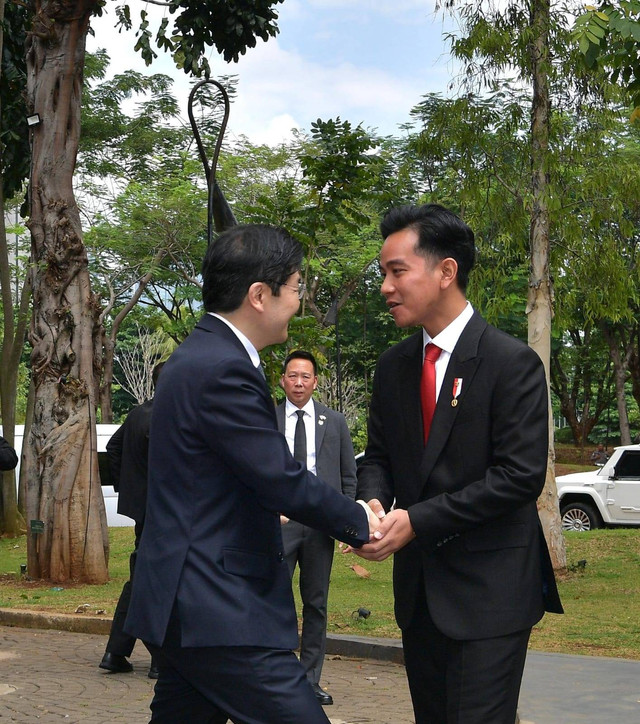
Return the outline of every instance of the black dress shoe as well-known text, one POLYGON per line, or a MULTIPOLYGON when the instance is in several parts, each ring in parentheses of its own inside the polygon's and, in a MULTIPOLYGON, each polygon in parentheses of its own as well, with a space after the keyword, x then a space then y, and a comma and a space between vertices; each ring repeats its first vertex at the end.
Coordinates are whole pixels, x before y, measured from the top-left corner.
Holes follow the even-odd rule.
POLYGON ((151 679, 158 679, 159 677, 159 670, 157 665, 153 662, 152 662, 149 669, 148 674, 148 678, 151 679))
POLYGON ((133 671, 133 666, 127 659, 125 656, 112 653, 106 651, 99 665, 99 668, 107 670, 114 673, 127 673, 133 671))
POLYGON ((333 700, 332 696, 322 689, 318 683, 312 683, 311 685, 316 698, 321 704, 325 706, 333 704, 333 700))

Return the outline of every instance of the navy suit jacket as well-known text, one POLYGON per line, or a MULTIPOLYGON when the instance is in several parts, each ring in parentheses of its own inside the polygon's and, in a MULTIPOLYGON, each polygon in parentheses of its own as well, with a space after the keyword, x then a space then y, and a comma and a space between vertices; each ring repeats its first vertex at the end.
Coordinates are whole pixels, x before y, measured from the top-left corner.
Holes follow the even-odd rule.
POLYGON ((326 485, 293 459, 283 435, 277 431, 275 408, 265 381, 232 330, 222 321, 206 314, 191 334, 171 356, 158 379, 151 422, 147 510, 136 565, 131 602, 125 630, 145 642, 162 645, 175 603, 183 647, 238 646, 293 649, 298 645, 297 623, 288 569, 284 558, 279 513, 283 514, 358 547, 369 538, 366 514, 362 507, 326 485))
POLYGON ((428 441, 424 446, 419 392, 422 361, 422 330, 382 354, 375 375, 370 409, 368 447, 358 472, 358 499, 378 498, 387 511, 396 499, 396 506, 408 510, 417 538, 394 555, 394 582, 396 617, 400 628, 407 628, 412 618, 419 585, 423 585, 431 618, 444 634, 455 639, 478 639, 505 635, 528 628, 541 618, 545 609, 562 612, 548 552, 537 514, 536 501, 544 486, 548 448, 548 404, 544 370, 538 355, 523 343, 488 324, 475 312, 453 350, 439 396, 428 441), (461 392, 453 405, 453 382, 457 378, 462 380, 461 392))

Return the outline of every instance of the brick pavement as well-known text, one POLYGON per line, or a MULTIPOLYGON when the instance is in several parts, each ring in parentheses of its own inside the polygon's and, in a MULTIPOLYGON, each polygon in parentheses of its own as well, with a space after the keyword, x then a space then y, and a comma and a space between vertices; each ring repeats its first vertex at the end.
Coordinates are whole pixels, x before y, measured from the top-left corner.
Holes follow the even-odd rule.
MULTIPOLYGON (((128 674, 110 674, 97 669, 107 639, 102 635, 19 628, 0 626, 0 719, 7 722, 54 724, 143 724, 149 721, 149 707, 154 683, 146 677, 150 658, 143 646, 138 643, 131 659, 135 671, 128 674)), ((335 704, 325 709, 333 724, 411 724, 413 718, 403 666, 389 662, 329 656, 325 664, 322 683, 334 697, 335 704)))
MULTIPOLYGON (((0 624, 0 722, 56 724, 142 724, 148 722, 153 682, 146 677, 150 657, 139 643, 131 659, 135 671, 129 674, 109 674, 98 669, 106 641, 104 634, 6 626, 0 624)), ((543 653, 529 651, 520 700, 520 724, 637 724, 640 720, 640 661, 543 653)), ((413 719, 404 669, 398 662, 398 650, 393 641, 344 639, 339 642, 329 641, 334 653, 326 658, 322 683, 334 697, 335 704, 325 709, 333 724, 413 724, 413 719), (346 651, 362 653, 369 658, 350 657, 346 651)), ((31 625, 70 626, 69 622, 41 616, 30 619, 31 625)), ((77 616, 75 626, 89 627, 97 625, 77 616)), ((0 609, 0 620, 12 617, 0 609)))

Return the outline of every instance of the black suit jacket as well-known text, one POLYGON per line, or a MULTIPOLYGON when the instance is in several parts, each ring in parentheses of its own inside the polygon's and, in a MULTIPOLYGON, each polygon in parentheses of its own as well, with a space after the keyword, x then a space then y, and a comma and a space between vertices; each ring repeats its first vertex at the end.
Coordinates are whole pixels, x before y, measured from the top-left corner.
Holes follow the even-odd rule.
POLYGON ((548 406, 544 370, 539 357, 523 343, 489 325, 475 312, 462 334, 451 357, 440 392, 427 445, 423 445, 419 389, 422 363, 422 330, 381 355, 375 375, 370 412, 368 446, 358 474, 358 498, 379 498, 387 510, 393 504, 408 510, 417 538, 394 555, 394 580, 396 618, 401 629, 411 622, 419 585, 423 585, 430 613, 438 629, 453 639, 470 639, 500 636, 529 628, 542 617, 544 610, 562 611, 535 503, 544 486, 548 443, 548 406), (462 389, 456 403, 452 405, 454 378, 462 379, 462 389))
POLYGON ((326 485, 293 459, 284 437, 277 430, 275 409, 264 379, 231 329, 223 321, 206 314, 162 369, 154 398, 150 439, 148 495, 144 529, 138 552, 131 602, 125 630, 145 642, 162 645, 174 603, 183 647, 236 646, 294 649, 298 643, 296 615, 289 574, 283 553, 280 513, 358 547, 369 538, 366 514, 362 507, 326 485))
POLYGON ((131 518, 139 524, 143 525, 146 504, 148 465, 149 435, 152 407, 152 400, 148 400, 130 411, 125 420, 107 443, 106 448, 113 484, 118 496, 118 512, 131 518))
POLYGON ((4 471, 13 469, 17 466, 18 458, 14 449, 9 444, 4 437, 0 436, 0 470, 4 471))

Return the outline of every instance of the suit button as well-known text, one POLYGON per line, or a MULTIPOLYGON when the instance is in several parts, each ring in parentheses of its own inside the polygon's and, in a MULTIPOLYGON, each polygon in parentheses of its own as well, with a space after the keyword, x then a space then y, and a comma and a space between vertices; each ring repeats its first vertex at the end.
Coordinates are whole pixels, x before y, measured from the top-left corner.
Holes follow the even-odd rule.
POLYGON ((283 562, 284 558, 284 556, 282 552, 279 552, 277 557, 279 562, 283 562))
POLYGON ((346 534, 352 536, 357 536, 357 530, 352 526, 347 525, 349 526, 345 526, 345 530, 344 528, 346 534))

